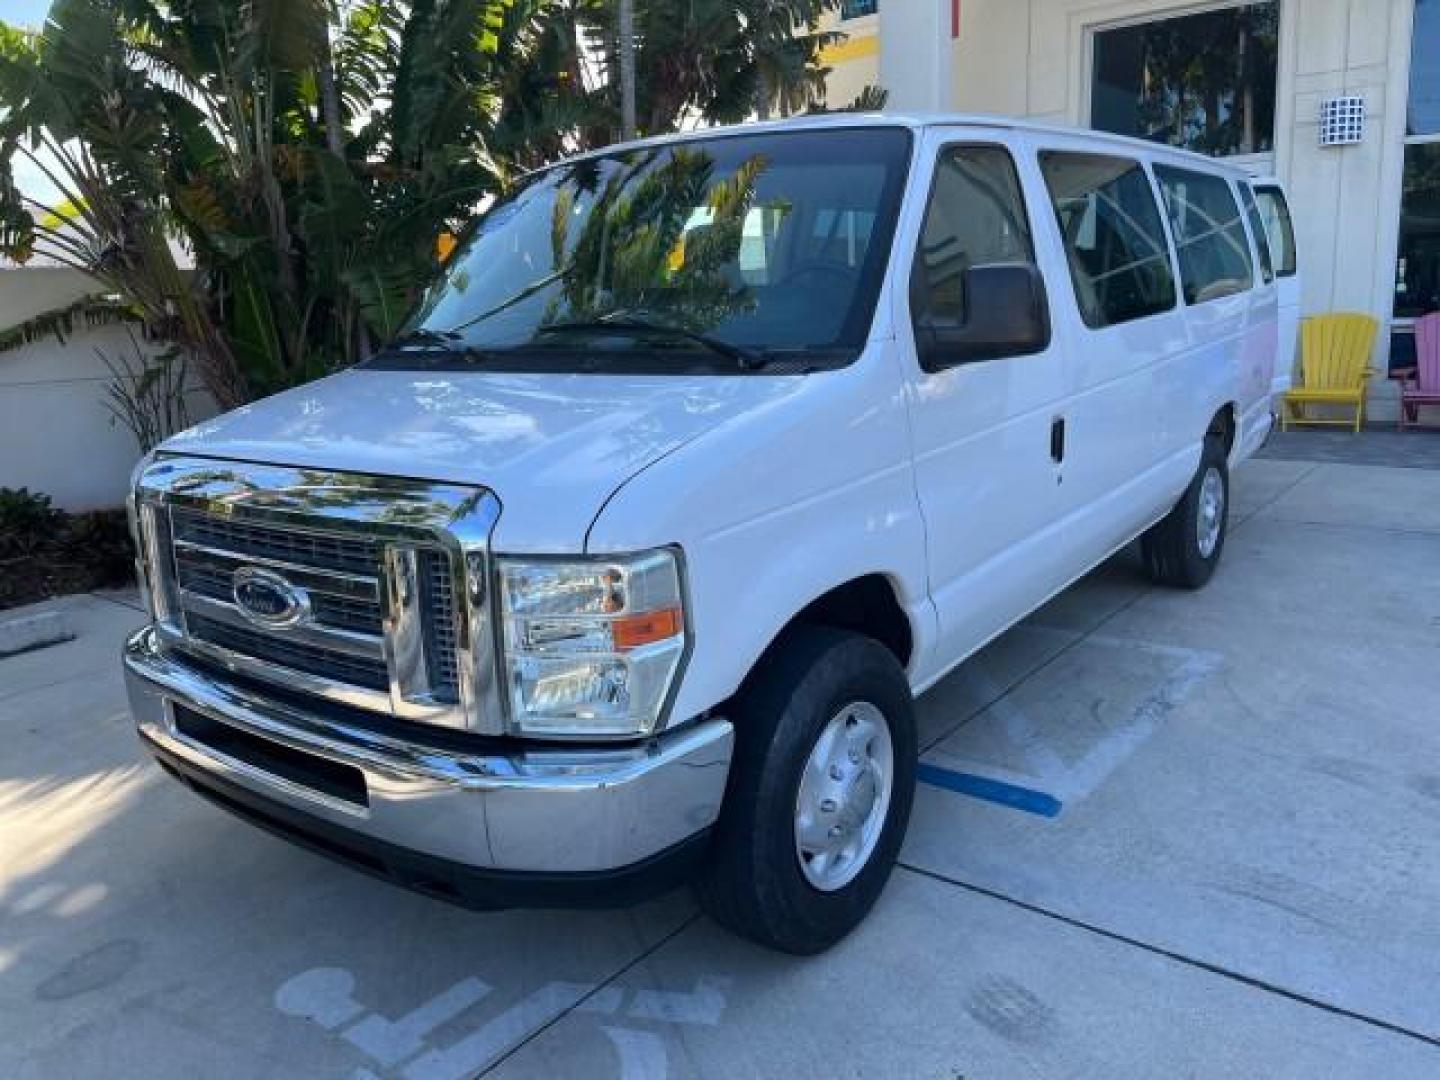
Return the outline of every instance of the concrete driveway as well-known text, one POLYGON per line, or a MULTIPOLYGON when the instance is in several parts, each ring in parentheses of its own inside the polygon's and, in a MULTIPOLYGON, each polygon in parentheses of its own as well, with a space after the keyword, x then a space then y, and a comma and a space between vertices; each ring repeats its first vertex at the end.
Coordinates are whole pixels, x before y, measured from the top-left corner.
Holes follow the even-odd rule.
POLYGON ((141 615, 120 596, 63 600, 80 634, 75 642, 0 661, 0 1077, 471 1077, 895 1077, 1440 1076, 1440 471, 1260 460, 1237 475, 1235 525, 1222 571, 1202 594, 1154 590, 1123 555, 1004 637, 924 699, 925 773, 901 867, 870 921, 832 953, 805 962, 767 953, 724 935, 681 892, 623 913, 467 913, 362 877, 258 832, 200 801, 143 760, 124 711, 117 645, 141 615))

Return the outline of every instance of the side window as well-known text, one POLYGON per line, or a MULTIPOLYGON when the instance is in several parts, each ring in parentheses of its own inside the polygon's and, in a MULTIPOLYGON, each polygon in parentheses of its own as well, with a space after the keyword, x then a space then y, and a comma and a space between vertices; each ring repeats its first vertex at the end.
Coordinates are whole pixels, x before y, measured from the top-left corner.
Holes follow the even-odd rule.
POLYGON ((1248 184, 1240 184, 1239 188, 1246 217, 1256 244, 1263 281, 1267 284, 1271 283, 1275 277, 1269 239, 1251 188, 1248 184))
POLYGON ((1000 263, 1034 262, 1030 230, 1016 168, 1009 152, 999 146, 961 146, 944 149, 939 158, 916 258, 913 301, 932 318, 963 323, 967 315, 964 279, 968 267, 1000 263))
POLYGON ((1253 286, 1254 270, 1239 207, 1226 180, 1213 175, 1158 164, 1155 169, 1173 228, 1185 299, 1188 304, 1197 304, 1242 292, 1253 286))
POLYGON ((1080 311, 1087 325, 1098 329, 1172 309, 1177 301, 1168 245, 1150 181, 1141 165, 1132 160, 1085 153, 1043 152, 1039 159, 1065 246, 1080 311))
POLYGON ((1281 278, 1293 277, 1297 270, 1297 258, 1293 225, 1285 196, 1280 189, 1273 187, 1256 187, 1255 194, 1262 220, 1269 240, 1277 275, 1281 278))

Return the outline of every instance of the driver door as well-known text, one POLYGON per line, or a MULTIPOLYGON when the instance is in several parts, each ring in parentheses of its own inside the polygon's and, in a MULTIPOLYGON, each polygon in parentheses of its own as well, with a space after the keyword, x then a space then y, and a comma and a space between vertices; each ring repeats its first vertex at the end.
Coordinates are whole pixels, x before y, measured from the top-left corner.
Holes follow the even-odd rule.
POLYGON ((1039 178, 1023 181, 1034 161, 1019 139, 987 140, 932 129, 930 189, 914 244, 911 288, 897 298, 897 344, 909 376, 916 484, 927 528, 929 582, 940 623, 940 656, 951 662, 965 657, 1066 584, 1064 538, 1046 532, 1062 515, 1061 488, 1065 467, 1065 407, 1071 384, 1058 330, 1040 351, 927 369, 917 350, 913 329, 918 318, 963 325, 969 317, 964 275, 971 266, 1037 262, 1037 245, 1050 242, 1037 235, 1025 188, 1034 191, 1039 178))

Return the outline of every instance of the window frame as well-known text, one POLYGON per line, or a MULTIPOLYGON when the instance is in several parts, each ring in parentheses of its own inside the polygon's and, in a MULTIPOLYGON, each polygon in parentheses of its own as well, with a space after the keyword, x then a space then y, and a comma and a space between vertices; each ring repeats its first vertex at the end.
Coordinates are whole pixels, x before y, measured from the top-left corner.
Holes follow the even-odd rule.
POLYGON ((1416 51, 1423 47, 1419 31, 1420 3, 1412 4, 1410 49, 1406 58, 1409 66, 1406 79, 1404 104, 1405 116, 1400 164, 1400 177, 1395 198, 1396 223, 1394 237, 1394 250, 1389 269, 1389 307, 1390 333, 1392 340, 1397 333, 1413 336, 1415 325, 1421 316, 1399 314, 1397 310, 1399 303, 1399 266, 1404 238, 1405 212, 1405 174, 1412 147, 1440 144, 1440 128, 1433 132, 1412 132, 1410 124, 1413 94, 1415 89, 1416 51))
MULTIPOLYGON (((998 150, 1005 156, 1015 181, 1015 188, 1020 198, 1020 209, 1030 250, 1029 265, 1040 268, 1036 245, 1035 220, 1016 148, 1001 141, 978 139, 957 139, 940 144, 933 155, 923 208, 916 231, 907 280, 906 297, 909 324, 918 357, 917 297, 921 290, 924 270, 921 259, 926 224, 937 192, 940 169, 946 155, 958 150, 998 150)), ((1036 352, 1016 355, 1037 355, 1048 350, 1053 337, 1053 305, 1047 288, 1045 298, 1046 312, 1052 332, 1044 347, 1036 352)), ((973 364, 984 364, 1017 357, 995 357, 989 359, 972 361, 973 364)), ((934 374, 951 368, 932 368, 921 361, 922 370, 934 374)))
POLYGON ((1058 245, 1059 256, 1069 279, 1077 313, 1083 326, 1091 332, 1098 333, 1176 311, 1181 308, 1183 300, 1177 250, 1173 239, 1168 215, 1149 159, 1113 151, 1108 147, 1089 149, 1039 147, 1035 153, 1035 159, 1047 200, 1058 245), (1045 173, 1045 159, 1049 156, 1102 158, 1131 164, 1141 172, 1158 219, 1165 250, 1164 263, 1171 280, 1172 298, 1168 306, 1118 321, 1108 321, 1098 325, 1092 324, 1086 313, 1063 227, 1059 218, 1059 209, 1045 173))
POLYGON ((1151 171, 1158 200, 1162 208, 1173 253, 1179 296, 1185 307, 1190 308, 1242 295, 1256 288, 1258 252, 1253 249, 1242 199, 1238 196, 1230 177, 1189 165, 1179 165, 1160 160, 1151 162, 1151 171), (1240 226, 1241 233, 1245 238, 1245 255, 1248 266, 1248 281, 1244 287, 1194 300, 1188 296, 1189 286, 1185 279, 1185 267, 1182 255, 1179 228, 1172 215, 1166 194, 1163 173, 1197 177, 1217 182, 1225 189, 1237 213, 1235 220, 1240 226))

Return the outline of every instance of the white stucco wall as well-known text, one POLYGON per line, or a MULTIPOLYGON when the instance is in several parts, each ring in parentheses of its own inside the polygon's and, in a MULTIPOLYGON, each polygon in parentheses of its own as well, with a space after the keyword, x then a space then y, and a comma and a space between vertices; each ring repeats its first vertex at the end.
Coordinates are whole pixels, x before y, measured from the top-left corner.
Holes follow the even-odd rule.
MULTIPOLYGON (((24 487, 49 495, 58 507, 72 511, 122 506, 129 474, 141 453, 128 428, 113 423, 103 401, 112 377, 95 351, 97 347, 112 355, 132 355, 130 340, 122 327, 108 327, 78 333, 63 343, 48 338, 0 355, 0 487, 24 487)), ((0 327, 10 326, 29 315, 62 305, 94 288, 83 277, 68 270, 40 268, 0 268, 0 327)), ((215 411, 206 394, 196 389, 188 400, 192 421, 215 411)))
POLYGON ((952 81, 951 10, 949 0, 915 0, 887 4, 882 0, 879 67, 881 83, 889 93, 888 107, 897 110, 925 111, 942 110, 949 106, 947 89, 952 81))

